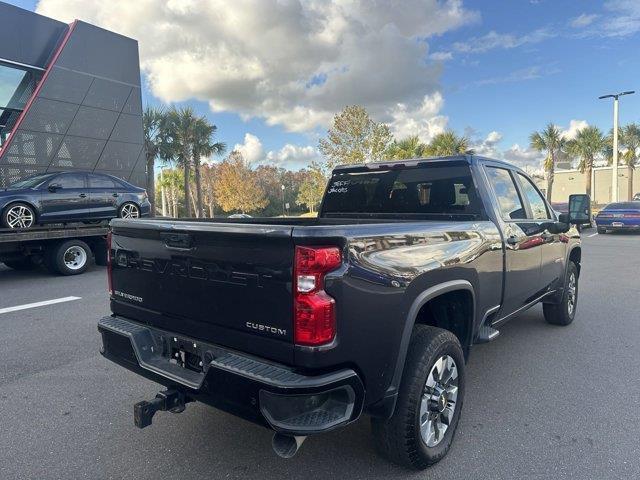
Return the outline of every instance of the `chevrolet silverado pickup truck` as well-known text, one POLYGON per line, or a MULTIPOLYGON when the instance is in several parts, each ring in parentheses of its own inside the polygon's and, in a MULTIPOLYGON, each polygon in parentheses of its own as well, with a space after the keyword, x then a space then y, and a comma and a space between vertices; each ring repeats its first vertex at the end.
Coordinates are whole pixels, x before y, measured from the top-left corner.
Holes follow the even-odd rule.
POLYGON ((341 428, 365 414, 370 415, 375 447, 391 461, 420 470, 442 459, 450 448, 460 417, 465 391, 465 365, 472 345, 496 339, 500 325, 540 302, 547 322, 554 325, 570 325, 576 314, 581 257, 580 237, 574 225, 591 218, 587 195, 572 195, 568 213, 557 215, 527 174, 510 164, 474 155, 338 166, 331 175, 317 218, 165 219, 112 220, 108 252, 111 315, 98 320, 104 357, 164 386, 154 398, 134 405, 134 422, 139 428, 149 426, 156 411, 182 412, 188 402, 200 401, 274 430, 273 449, 283 457, 293 456, 307 436, 341 428))

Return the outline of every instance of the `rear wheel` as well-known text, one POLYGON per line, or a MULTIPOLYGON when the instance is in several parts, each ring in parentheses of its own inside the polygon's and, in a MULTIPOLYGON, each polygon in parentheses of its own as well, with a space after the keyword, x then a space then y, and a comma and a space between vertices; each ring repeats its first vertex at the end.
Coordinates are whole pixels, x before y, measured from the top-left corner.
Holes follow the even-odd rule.
POLYGON ((565 326, 570 324, 574 320, 578 299, 578 278, 579 278, 577 266, 574 262, 570 262, 567 271, 563 296, 561 302, 557 304, 543 304, 543 312, 546 321, 551 324, 565 326))
POLYGON ((10 205, 3 211, 2 220, 2 225, 7 228, 17 229, 20 228, 30 228, 35 225, 36 217, 34 210, 31 206, 24 203, 15 203, 10 205))
POLYGON ((140 208, 136 204, 131 202, 127 202, 122 205, 119 210, 119 217, 129 219, 140 218, 140 208))
POLYGON ((413 469, 423 469, 441 460, 447 453, 452 443, 460 416, 465 390, 464 358, 462 349, 457 337, 450 332, 439 328, 421 325, 417 325, 414 330, 406 360, 395 410, 391 418, 387 419, 372 418, 372 429, 377 450, 384 456, 393 462, 413 469))
POLYGON ((46 260, 47 266, 52 272, 64 275, 75 275, 83 273, 87 269, 91 252, 90 247, 84 242, 80 240, 68 240, 54 246, 49 250, 46 260))

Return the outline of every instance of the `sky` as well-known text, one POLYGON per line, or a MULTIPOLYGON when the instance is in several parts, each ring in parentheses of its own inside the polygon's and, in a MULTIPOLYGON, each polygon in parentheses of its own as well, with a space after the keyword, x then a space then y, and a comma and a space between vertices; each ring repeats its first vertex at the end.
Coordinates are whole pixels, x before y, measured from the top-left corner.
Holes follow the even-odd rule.
POLYGON ((13 4, 68 23, 80 19, 139 40, 144 105, 190 105, 218 127, 218 140, 240 151, 253 164, 269 163, 297 170, 320 156, 316 147, 337 112, 350 103, 364 105, 376 121, 387 123, 397 138, 415 134, 425 141, 447 128, 468 136, 476 152, 533 169, 539 169, 542 155, 529 149, 528 135, 552 122, 561 127, 568 139, 586 125, 595 125, 608 132, 612 125, 612 101, 596 99, 600 95, 638 89, 638 93, 620 100, 620 123, 640 122, 640 0, 577 1, 557 0, 142 0, 8 0, 13 4))

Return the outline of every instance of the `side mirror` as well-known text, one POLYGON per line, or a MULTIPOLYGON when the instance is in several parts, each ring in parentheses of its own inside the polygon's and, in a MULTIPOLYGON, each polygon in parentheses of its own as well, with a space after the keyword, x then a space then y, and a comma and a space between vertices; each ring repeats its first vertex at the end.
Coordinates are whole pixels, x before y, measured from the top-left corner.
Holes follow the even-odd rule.
POLYGON ((62 188, 60 184, 54 183, 49 185, 48 186, 48 190, 53 193, 54 193, 61 189, 62 188))
POLYGON ((585 194, 574 194, 569 196, 568 215, 568 223, 577 225, 588 224, 591 222, 591 206, 590 197, 585 194))

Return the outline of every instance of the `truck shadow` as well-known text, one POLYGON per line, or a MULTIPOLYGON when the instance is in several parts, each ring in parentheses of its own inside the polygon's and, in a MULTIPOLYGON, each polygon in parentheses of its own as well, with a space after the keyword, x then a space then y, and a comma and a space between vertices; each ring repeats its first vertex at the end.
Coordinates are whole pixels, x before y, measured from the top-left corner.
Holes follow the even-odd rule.
POLYGON ((276 456, 271 447, 272 432, 239 419, 201 405, 188 406, 190 426, 182 425, 180 429, 194 435, 192 439, 199 447, 195 450, 185 448, 171 449, 175 460, 189 464, 192 471, 203 474, 210 471, 212 462, 216 464, 216 472, 226 472, 230 478, 280 478, 303 479, 338 476, 342 478, 468 478, 459 468, 461 461, 467 461, 470 451, 477 455, 478 445, 499 449, 509 442, 504 429, 534 429, 535 421, 526 416, 522 418, 516 413, 501 426, 499 419, 511 402, 517 403, 521 400, 512 392, 520 391, 528 385, 530 377, 543 377, 545 367, 532 365, 529 355, 539 356, 539 348, 552 337, 557 337, 559 329, 543 322, 541 307, 537 307, 504 326, 501 337, 489 345, 474 346, 467 371, 467 389, 465 407, 454 444, 448 456, 438 464, 423 472, 416 472, 393 465, 377 455, 372 442, 369 418, 365 416, 347 428, 315 437, 309 437, 293 459, 284 460, 276 456), (486 445, 487 435, 495 435, 496 446, 486 445), (496 401, 497 397, 505 400, 501 407, 496 401))

